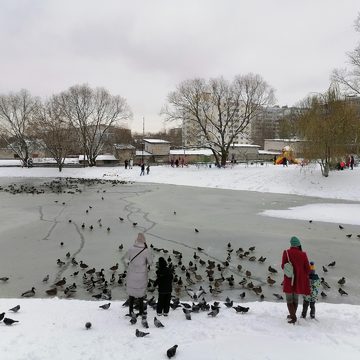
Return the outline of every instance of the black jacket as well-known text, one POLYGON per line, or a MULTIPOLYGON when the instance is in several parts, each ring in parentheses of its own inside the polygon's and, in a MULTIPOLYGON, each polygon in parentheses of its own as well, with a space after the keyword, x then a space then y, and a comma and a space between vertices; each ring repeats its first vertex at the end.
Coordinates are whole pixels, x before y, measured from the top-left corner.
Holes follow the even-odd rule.
POLYGON ((158 292, 161 293, 171 293, 172 291, 172 287, 173 275, 172 270, 167 267, 163 268, 161 268, 157 270, 156 275, 157 273, 157 278, 155 281, 154 285, 159 287, 158 288, 158 292))

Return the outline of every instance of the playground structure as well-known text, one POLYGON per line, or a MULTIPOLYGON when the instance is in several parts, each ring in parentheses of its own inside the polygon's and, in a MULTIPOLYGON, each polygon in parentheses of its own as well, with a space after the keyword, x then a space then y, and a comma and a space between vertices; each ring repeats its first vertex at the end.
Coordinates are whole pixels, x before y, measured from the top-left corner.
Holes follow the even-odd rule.
POLYGON ((282 154, 278 156, 277 157, 275 163, 276 164, 278 165, 283 164, 284 160, 285 157, 286 159, 288 164, 299 164, 300 162, 300 160, 299 160, 294 157, 294 153, 292 148, 289 146, 285 146, 282 150, 282 154))

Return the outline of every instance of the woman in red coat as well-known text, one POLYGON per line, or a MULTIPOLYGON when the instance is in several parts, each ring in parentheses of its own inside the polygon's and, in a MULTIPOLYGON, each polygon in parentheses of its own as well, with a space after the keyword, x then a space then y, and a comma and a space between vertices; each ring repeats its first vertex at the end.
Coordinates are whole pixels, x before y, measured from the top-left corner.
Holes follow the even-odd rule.
POLYGON ((283 290, 286 295, 287 306, 289 311, 289 316, 290 320, 288 322, 293 324, 297 321, 296 312, 298 305, 298 300, 299 294, 304 295, 309 295, 310 291, 309 278, 310 266, 307 255, 304 251, 302 251, 300 240, 295 236, 293 236, 290 241, 291 247, 283 252, 281 268, 284 269, 284 265, 289 261, 293 266, 293 271, 294 275, 293 279, 284 275, 283 290))

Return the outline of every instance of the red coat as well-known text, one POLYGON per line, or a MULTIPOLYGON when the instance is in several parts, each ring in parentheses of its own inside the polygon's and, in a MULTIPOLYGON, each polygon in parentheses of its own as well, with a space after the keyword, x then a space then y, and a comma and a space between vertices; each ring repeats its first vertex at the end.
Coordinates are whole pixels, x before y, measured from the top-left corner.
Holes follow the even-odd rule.
MULTIPOLYGON (((292 293, 306 295, 310 295, 309 274, 310 270, 310 266, 307 255, 305 252, 296 247, 291 247, 288 251, 289 258, 291 263, 293 264, 295 277, 293 285, 291 285, 291 279, 284 275, 283 288, 284 293, 292 293)), ((286 252, 284 250, 282 258, 282 263, 281 267, 284 268, 284 264, 288 262, 286 252)))

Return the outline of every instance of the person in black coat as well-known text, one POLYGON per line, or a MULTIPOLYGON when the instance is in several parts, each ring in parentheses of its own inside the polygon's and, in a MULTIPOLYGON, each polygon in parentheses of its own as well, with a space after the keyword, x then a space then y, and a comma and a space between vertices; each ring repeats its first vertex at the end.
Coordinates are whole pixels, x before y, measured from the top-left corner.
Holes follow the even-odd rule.
POLYGON ((158 264, 158 269, 156 273, 157 277, 154 284, 156 286, 158 286, 158 291, 157 314, 158 316, 162 315, 167 316, 169 312, 171 296, 172 289, 173 273, 172 268, 167 266, 166 260, 160 256, 158 264))

